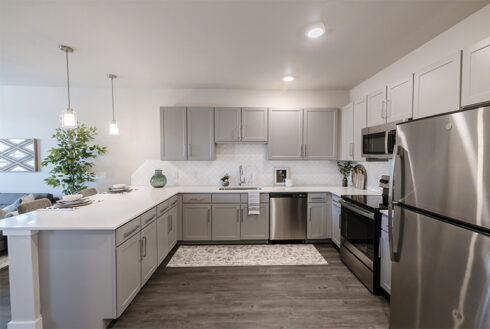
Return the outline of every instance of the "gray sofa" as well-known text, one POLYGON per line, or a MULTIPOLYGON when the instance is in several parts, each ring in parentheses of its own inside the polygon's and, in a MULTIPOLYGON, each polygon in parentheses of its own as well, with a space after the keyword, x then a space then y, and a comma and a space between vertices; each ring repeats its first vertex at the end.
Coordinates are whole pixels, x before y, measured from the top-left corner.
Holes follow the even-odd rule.
MULTIPOLYGON (((6 207, 12 204, 20 198, 31 193, 0 193, 0 208, 6 207)), ((48 193, 32 193, 35 199, 47 198, 53 203, 59 200, 52 195, 53 194, 48 193)), ((5 235, 4 237, 0 230, 0 252, 7 249, 7 240, 5 235)))

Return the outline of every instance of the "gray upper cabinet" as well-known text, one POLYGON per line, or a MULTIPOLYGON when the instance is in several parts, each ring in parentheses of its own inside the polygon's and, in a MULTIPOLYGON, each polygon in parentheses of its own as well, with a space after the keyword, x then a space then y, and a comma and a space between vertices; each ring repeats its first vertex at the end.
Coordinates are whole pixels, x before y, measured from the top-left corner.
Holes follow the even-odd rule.
POLYGON ((188 133, 187 138, 187 146, 188 160, 215 160, 214 126, 214 108, 187 108, 187 129, 188 133))
POLYGON ((305 158, 314 160, 321 159, 325 159, 329 160, 337 158, 337 133, 338 111, 337 109, 313 108, 304 109, 304 152, 305 158))
POLYGON ((268 125, 267 127, 268 117, 267 108, 215 108, 215 142, 218 143, 241 142, 267 142, 268 136, 268 125))
POLYGON ((182 220, 183 222, 183 241, 194 241, 211 240, 211 204, 183 204, 183 216, 182 220))
POLYGON ((265 203, 260 203, 260 215, 248 215, 248 208, 246 204, 241 205, 242 212, 241 217, 241 240, 269 240, 269 204, 265 203))
POLYGON ((223 241, 240 240, 240 204, 212 204, 212 241, 223 241))
POLYGON ((187 160, 187 121, 186 116, 187 114, 186 107, 166 107, 161 109, 160 113, 161 125, 161 160, 187 160))
POLYGON ((215 143, 226 142, 237 142, 241 140, 241 108, 215 108, 215 143))
POLYGON ((196 108, 174 107, 161 107, 161 159, 169 161, 182 160, 214 160, 215 156, 214 147, 214 108, 196 108))
POLYGON ((269 111, 269 130, 268 153, 269 160, 302 159, 303 157, 303 110, 299 108, 271 108, 269 111))
POLYGON ((268 113, 267 108, 242 108, 241 113, 242 126, 241 133, 241 140, 244 142, 267 142, 268 138, 268 113))

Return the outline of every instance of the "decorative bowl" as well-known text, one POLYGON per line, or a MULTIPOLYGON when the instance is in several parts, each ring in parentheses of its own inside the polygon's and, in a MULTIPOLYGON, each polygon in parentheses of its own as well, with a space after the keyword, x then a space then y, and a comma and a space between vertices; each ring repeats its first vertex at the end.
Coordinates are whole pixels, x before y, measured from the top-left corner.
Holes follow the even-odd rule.
POLYGON ((121 189, 126 188, 127 184, 115 184, 111 186, 113 187, 111 188, 117 189, 121 189))

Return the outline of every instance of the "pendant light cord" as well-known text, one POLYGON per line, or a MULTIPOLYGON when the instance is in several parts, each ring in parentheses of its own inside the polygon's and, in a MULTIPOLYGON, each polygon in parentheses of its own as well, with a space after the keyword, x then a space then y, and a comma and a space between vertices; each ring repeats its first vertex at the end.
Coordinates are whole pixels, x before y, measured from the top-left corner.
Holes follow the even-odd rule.
POLYGON ((113 85, 114 77, 111 77, 111 81, 112 95, 112 118, 113 122, 115 120, 114 111, 114 89, 113 85))
POLYGON ((70 98, 70 86, 69 73, 68 56, 68 49, 65 50, 66 58, 66 63, 67 81, 67 86, 68 104, 68 109, 71 109, 70 98))

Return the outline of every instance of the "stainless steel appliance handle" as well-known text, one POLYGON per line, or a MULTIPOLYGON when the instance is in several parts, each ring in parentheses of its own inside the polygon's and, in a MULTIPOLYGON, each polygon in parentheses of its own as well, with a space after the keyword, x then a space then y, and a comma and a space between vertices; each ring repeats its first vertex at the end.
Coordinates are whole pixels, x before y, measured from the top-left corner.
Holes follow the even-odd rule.
POLYGON ((388 231, 389 235, 390 257, 392 262, 399 262, 399 252, 394 250, 393 244, 393 205, 394 197, 393 193, 394 185, 394 178, 395 170, 397 162, 397 158, 399 157, 399 152, 400 146, 397 144, 395 144, 393 150, 393 154, 390 180, 388 198, 388 231))
POLYGON ((354 205, 343 200, 340 200, 341 205, 346 208, 354 212, 363 216, 374 220, 375 216, 375 214, 355 205, 354 205))
POLYGON ((389 153, 388 149, 388 145, 389 131, 386 131, 385 134, 385 140, 384 149, 384 153, 388 155, 389 153))

